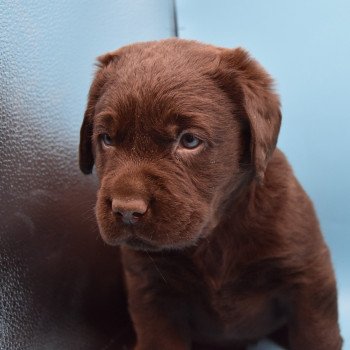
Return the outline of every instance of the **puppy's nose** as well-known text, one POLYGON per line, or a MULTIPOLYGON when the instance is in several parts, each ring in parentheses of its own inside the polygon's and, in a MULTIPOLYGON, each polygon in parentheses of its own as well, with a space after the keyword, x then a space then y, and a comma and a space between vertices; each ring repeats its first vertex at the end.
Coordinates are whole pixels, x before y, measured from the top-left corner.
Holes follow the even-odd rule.
POLYGON ((112 199, 112 209, 113 213, 121 218, 124 223, 129 224, 135 224, 141 220, 144 216, 148 209, 148 203, 141 199, 112 199))

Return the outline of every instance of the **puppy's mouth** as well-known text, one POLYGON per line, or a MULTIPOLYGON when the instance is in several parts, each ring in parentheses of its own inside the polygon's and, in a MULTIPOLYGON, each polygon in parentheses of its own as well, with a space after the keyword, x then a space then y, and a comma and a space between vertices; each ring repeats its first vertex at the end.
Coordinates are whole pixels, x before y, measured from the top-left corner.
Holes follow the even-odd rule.
POLYGON ((137 232, 129 227, 128 227, 133 232, 125 232, 125 231, 120 234, 104 234, 102 230, 100 230, 101 235, 104 241, 108 244, 112 246, 116 246, 127 247, 134 250, 143 251, 158 252, 164 250, 181 250, 192 246, 196 244, 201 235, 199 235, 194 239, 188 239, 176 241, 163 241, 155 239, 151 241, 148 239, 143 237, 137 232))
POLYGON ((141 250, 146 251, 144 250, 154 251, 158 251, 162 248, 155 246, 155 245, 145 241, 145 240, 139 237, 135 236, 131 236, 120 242, 120 244, 136 250, 141 250))
POLYGON ((126 225, 122 225, 124 229, 121 234, 116 234, 116 231, 112 234, 105 233, 100 226, 100 231, 102 239, 109 245, 114 246, 122 246, 131 248, 135 250, 140 250, 147 251, 145 250, 154 251, 158 251, 163 248, 155 242, 150 242, 144 238, 140 237, 140 236, 132 226, 126 225))

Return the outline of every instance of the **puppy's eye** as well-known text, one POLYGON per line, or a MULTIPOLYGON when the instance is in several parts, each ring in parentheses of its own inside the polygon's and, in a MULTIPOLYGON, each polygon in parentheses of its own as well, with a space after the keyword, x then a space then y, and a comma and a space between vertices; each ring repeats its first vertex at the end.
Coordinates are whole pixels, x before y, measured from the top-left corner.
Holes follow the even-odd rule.
POLYGON ((103 144, 104 145, 108 147, 108 146, 112 146, 113 145, 113 141, 112 139, 108 134, 104 133, 100 135, 101 139, 101 140, 103 144))
POLYGON ((199 146, 202 142, 201 140, 192 134, 190 133, 186 133, 182 135, 180 141, 181 146, 188 149, 193 149, 199 146))

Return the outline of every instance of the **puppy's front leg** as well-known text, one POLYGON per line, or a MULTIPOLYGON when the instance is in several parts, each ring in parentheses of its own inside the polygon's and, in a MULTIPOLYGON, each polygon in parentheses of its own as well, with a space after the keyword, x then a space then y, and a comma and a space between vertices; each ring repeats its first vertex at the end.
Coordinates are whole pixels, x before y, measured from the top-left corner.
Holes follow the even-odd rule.
POLYGON ((177 311, 175 300, 164 301, 166 300, 155 302, 147 299, 155 297, 148 295, 142 295, 139 290, 130 290, 128 297, 129 299, 129 309, 135 329, 137 337, 137 344, 134 350, 189 350, 191 347, 191 343, 186 325, 185 319, 182 315, 181 306, 177 311))
POLYGON ((146 310, 141 310, 139 304, 137 312, 134 307, 130 307, 131 316, 133 321, 137 337, 137 343, 134 350, 191 350, 191 343, 189 339, 180 328, 175 325, 170 323, 168 319, 164 317, 161 313, 157 313, 146 310))
POLYGON ((294 302, 292 307, 291 318, 289 326, 290 349, 295 350, 341 350, 342 346, 342 340, 338 324, 337 295, 336 286, 330 262, 326 264, 324 262, 316 268, 309 269, 309 276, 305 279, 305 283, 298 286, 293 297, 294 302))
POLYGON ((125 274, 127 287, 129 310, 137 336, 137 344, 134 350, 191 350, 191 341, 188 322, 186 305, 177 298, 176 293, 170 286, 153 274, 148 274, 147 266, 141 264, 133 268, 129 268, 125 269, 125 274))

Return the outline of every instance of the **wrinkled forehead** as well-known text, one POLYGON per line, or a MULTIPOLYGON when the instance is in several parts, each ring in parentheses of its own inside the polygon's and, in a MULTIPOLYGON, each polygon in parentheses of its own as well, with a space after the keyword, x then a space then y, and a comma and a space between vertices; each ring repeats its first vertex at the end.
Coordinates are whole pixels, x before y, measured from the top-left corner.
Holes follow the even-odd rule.
POLYGON ((126 65, 118 64, 114 69, 113 74, 109 73, 109 78, 105 84, 104 91, 95 108, 96 113, 110 112, 120 118, 147 120, 148 125, 171 120, 176 116, 185 116, 194 120, 201 121, 207 124, 222 122, 231 114, 234 108, 233 104, 228 97, 216 84, 210 77, 202 74, 191 67, 182 66, 174 67, 168 67, 161 64, 152 64, 141 62, 137 65, 126 65))

